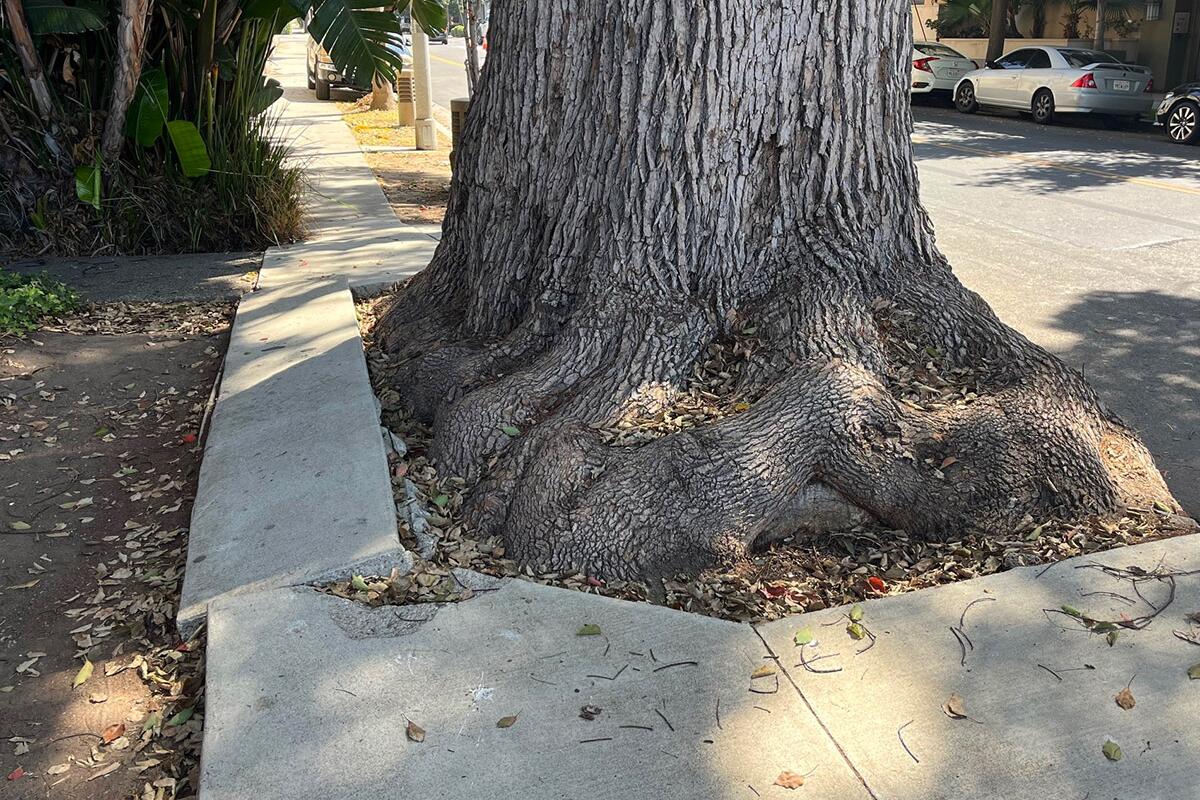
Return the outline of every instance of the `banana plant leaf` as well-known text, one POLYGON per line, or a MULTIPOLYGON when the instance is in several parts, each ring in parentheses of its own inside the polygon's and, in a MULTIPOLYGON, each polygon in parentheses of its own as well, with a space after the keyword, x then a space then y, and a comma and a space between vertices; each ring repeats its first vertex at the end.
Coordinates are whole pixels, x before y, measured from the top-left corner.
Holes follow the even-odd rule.
POLYGON ((126 121, 126 134, 144 148, 154 144, 160 136, 167 117, 169 98, 166 74, 162 68, 154 68, 143 73, 126 121))
POLYGON ((86 0, 82 0, 73 5, 68 5, 59 0, 23 0, 22 4, 25 11, 31 33, 36 36, 42 36, 56 34, 76 34, 103 29, 106 25, 104 9, 102 5, 86 0))
POLYGON ((99 164, 79 166, 75 173, 77 198, 82 202, 91 206, 99 212, 101 201, 101 168, 99 164))
POLYGON ((208 173, 212 166, 206 146, 195 124, 186 120, 173 120, 166 123, 169 138, 176 153, 185 176, 190 177, 199 177, 208 173))

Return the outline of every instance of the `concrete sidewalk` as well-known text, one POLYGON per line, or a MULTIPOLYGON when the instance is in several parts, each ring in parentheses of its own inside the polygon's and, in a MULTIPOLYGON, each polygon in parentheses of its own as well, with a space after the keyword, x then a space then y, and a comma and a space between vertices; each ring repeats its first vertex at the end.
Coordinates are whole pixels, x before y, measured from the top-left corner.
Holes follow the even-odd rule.
POLYGON ((295 157, 304 163, 310 187, 309 240, 266 251, 256 291, 239 304, 206 448, 192 520, 188 560, 177 623, 186 634, 201 624, 212 601, 224 596, 347 576, 354 571, 389 572, 394 566, 406 571, 411 560, 400 544, 374 394, 367 375, 351 289, 384 286, 410 276, 430 261, 438 232, 427 226, 403 225, 396 218, 335 104, 316 101, 304 86, 304 39, 280 36, 270 69, 286 88, 281 112, 284 134, 294 139, 295 157))
POLYGON ((319 192, 312 241, 266 255, 260 289, 240 306, 195 505, 180 623, 186 630, 208 617, 208 668, 200 800, 315 798, 586 798, 593 800, 809 797, 825 800, 1035 800, 1183 800, 1200 796, 1200 683, 1187 677, 1200 649, 1183 638, 1198 630, 1184 615, 1200 610, 1200 537, 1192 535, 862 603, 863 641, 849 636, 850 607, 751 626, 525 582, 459 573, 476 594, 456 604, 372 608, 326 594, 308 585, 322 579, 408 566, 399 542, 378 421, 353 314, 350 286, 389 282, 425 265, 435 244, 432 232, 399 226, 333 106, 304 99, 301 42, 284 40, 276 63, 293 99, 284 115, 305 127, 301 142, 319 192), (1062 611, 1065 606, 1096 620, 1127 622, 1112 641, 1062 611), (805 776, 798 790, 776 785, 785 771, 805 776), (1114 699, 1127 686, 1138 702, 1128 710, 1114 699), (1118 762, 1101 752, 1109 739, 1124 751, 1118 762))

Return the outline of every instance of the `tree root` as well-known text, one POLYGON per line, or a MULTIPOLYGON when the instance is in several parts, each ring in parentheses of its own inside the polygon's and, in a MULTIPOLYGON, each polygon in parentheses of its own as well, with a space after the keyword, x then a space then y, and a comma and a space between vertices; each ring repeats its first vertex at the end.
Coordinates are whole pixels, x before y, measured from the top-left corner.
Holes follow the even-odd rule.
POLYGON ((821 327, 855 331, 861 358, 839 358, 827 346, 811 345, 802 359, 792 335, 785 357, 748 357, 746 376, 728 382, 741 401, 722 398, 720 416, 634 446, 612 446, 601 429, 632 419, 661 419, 686 387, 687 375, 715 337, 710 321, 700 312, 670 315, 608 304, 547 340, 520 328, 496 342, 450 341, 405 365, 401 387, 414 410, 435 422, 431 455, 442 470, 474 483, 467 519, 482 534, 502 533, 511 557, 554 570, 579 569, 605 578, 638 579, 730 563, 766 541, 872 523, 939 540, 971 531, 1011 532, 1029 518, 1074 520, 1136 506, 1179 510, 1145 448, 1121 422, 1102 408, 1080 377, 988 315, 969 323, 960 304, 931 323, 920 320, 921 307, 881 303, 868 313, 844 317, 833 307, 819 313, 821 327))

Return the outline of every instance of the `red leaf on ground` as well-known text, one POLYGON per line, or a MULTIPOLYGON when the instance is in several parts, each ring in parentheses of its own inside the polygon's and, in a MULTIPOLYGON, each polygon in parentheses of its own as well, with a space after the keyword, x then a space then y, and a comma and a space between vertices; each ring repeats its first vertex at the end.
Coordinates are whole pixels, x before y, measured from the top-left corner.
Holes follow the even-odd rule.
POLYGON ((867 579, 868 586, 873 590, 880 593, 884 592, 886 587, 884 581, 880 578, 876 576, 872 576, 867 579))
POLYGON ((601 587, 605 586, 605 582, 592 576, 588 576, 586 580, 588 584, 594 587, 601 587))
POLYGON ((769 584, 760 589, 761 594, 768 599, 776 599, 785 595, 789 590, 788 586, 780 584, 769 584))
POLYGON ((10 772, 7 776, 7 780, 11 781, 15 781, 21 779, 25 774, 24 770, 19 767, 10 772))
POLYGON ((198 440, 196 434, 192 433, 188 433, 181 436, 181 440, 183 443, 190 444, 194 443, 198 440))
POLYGON ((105 728, 101 734, 101 739, 103 744, 108 744, 123 736, 126 730, 124 723, 114 723, 105 728))

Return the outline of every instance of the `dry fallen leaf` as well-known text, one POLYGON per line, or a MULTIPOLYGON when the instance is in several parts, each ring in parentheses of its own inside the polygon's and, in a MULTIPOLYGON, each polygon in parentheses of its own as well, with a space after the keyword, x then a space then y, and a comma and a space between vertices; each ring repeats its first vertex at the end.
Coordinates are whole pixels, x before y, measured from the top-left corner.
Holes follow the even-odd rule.
POLYGON ((956 693, 952 693, 942 707, 945 714, 952 719, 962 719, 967 718, 965 707, 965 702, 961 696, 956 693))
POLYGON ((92 781, 110 774, 120 768, 121 764, 120 762, 113 762, 102 768, 88 777, 87 780, 92 781))
POLYGON ((73 681, 72 689, 76 689, 90 678, 93 672, 94 666, 91 661, 85 658, 85 662, 76 675, 73 681))
POLYGON ((46 769, 47 774, 52 775, 58 775, 67 772, 70 768, 70 763, 62 763, 60 764, 52 765, 46 769))
POLYGON ((805 780, 803 776, 791 771, 782 771, 773 784, 789 789, 796 789, 803 785, 805 780))
POLYGON ((123 735, 126 729, 124 723, 115 723, 106 727, 101 734, 101 740, 103 744, 109 744, 123 735))
POLYGON ((773 675, 776 673, 776 669, 773 665, 767 664, 761 666, 754 671, 751 676, 751 679, 757 679, 773 675))
POLYGON ((1117 705, 1126 710, 1132 709, 1136 703, 1134 696, 1128 687, 1121 689, 1114 698, 1117 705))
POLYGON ((419 743, 424 741, 426 733, 424 729, 410 720, 407 725, 406 732, 407 738, 412 741, 419 743))
POLYGON ((509 715, 501 718, 495 725, 499 728, 510 728, 517 720, 519 715, 509 715))

